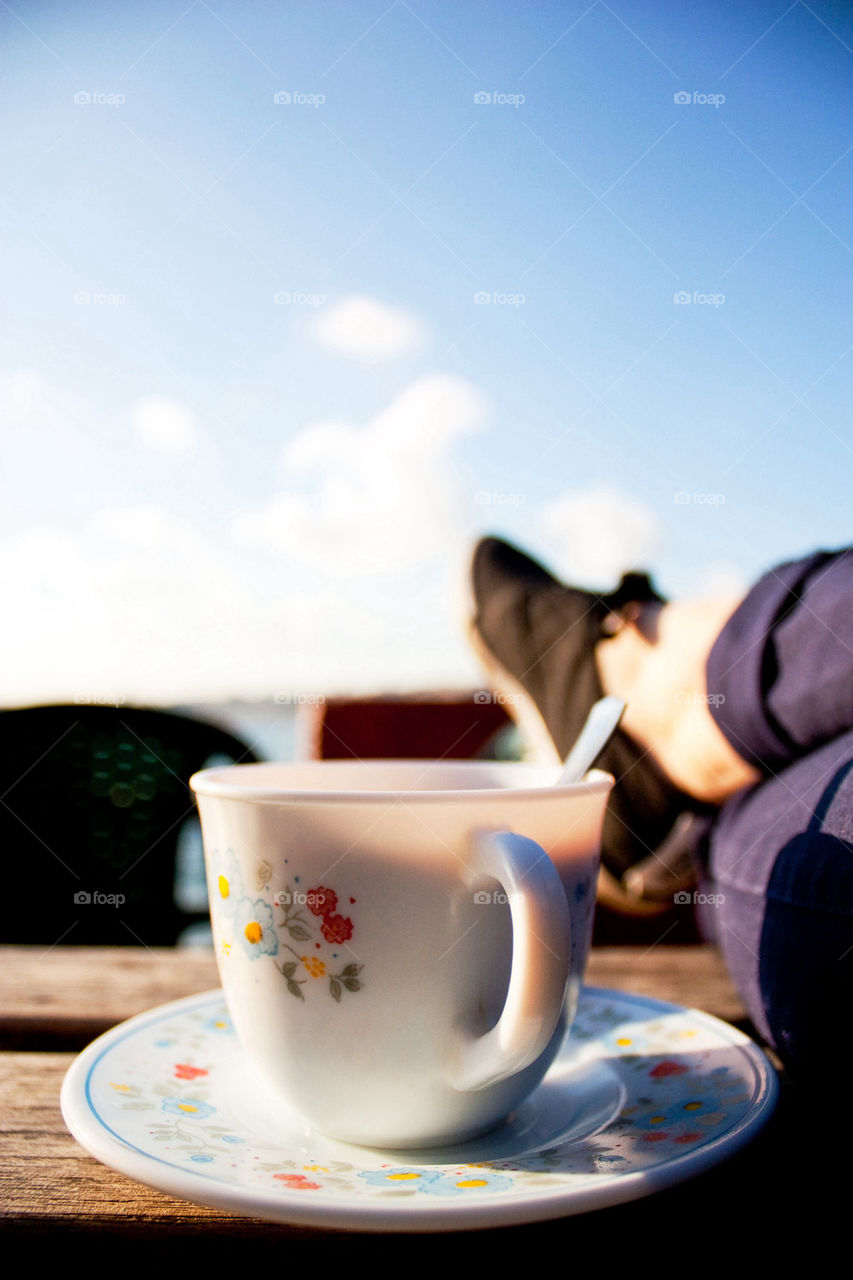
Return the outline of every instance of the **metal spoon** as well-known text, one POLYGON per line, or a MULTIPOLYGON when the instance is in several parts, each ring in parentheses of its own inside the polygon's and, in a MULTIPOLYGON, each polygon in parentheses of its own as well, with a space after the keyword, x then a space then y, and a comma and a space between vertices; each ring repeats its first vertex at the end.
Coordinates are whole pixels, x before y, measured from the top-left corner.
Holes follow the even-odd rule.
POLYGON ((566 758, 555 785, 562 786, 581 781, 587 772, 594 764, 613 734, 625 709, 626 703, 615 696, 606 696, 597 701, 591 709, 578 737, 566 758))

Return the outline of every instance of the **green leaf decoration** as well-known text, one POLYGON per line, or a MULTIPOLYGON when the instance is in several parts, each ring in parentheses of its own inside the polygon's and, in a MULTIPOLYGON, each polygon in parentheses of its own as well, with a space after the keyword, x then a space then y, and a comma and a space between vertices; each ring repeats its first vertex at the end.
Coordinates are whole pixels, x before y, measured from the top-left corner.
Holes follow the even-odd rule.
POLYGON ((363 984, 356 978, 344 978, 343 980, 344 985, 348 991, 354 992, 360 990, 363 984))
POLYGON ((295 961, 291 961, 284 965, 282 969, 283 976, 291 979, 297 967, 299 962, 295 961))
POLYGON ((308 930, 304 928, 301 924, 291 924, 287 926, 292 937, 298 940, 310 940, 311 936, 308 930))
POLYGON ((341 998, 341 987, 339 982, 332 976, 330 979, 330 992, 335 1001, 339 1003, 341 998))
POLYGON ((290 993, 295 996, 304 1001, 304 996, 301 990, 301 985, 296 982, 291 978, 287 978, 287 986, 290 993))
POLYGON ((359 971, 362 966, 350 962, 342 971, 341 976, 342 978, 356 977, 359 971))

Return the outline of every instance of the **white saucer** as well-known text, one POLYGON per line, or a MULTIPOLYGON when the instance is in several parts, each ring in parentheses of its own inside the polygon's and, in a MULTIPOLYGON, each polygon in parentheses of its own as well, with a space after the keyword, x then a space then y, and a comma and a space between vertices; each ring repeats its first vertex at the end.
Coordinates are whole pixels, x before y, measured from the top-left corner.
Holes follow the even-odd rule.
POLYGON ((130 1177, 187 1200, 273 1221, 341 1229, 415 1231, 461 1229, 526 1222, 572 1214, 637 1198, 706 1170, 744 1144, 770 1116, 778 1094, 775 1071, 760 1050, 738 1030, 704 1013, 613 991, 586 987, 573 1031, 540 1088, 500 1129, 463 1147, 429 1152, 382 1152, 346 1145, 312 1131, 247 1072, 220 991, 168 1004, 121 1024, 91 1044, 72 1065, 62 1086, 62 1113, 71 1132, 93 1156, 130 1177))

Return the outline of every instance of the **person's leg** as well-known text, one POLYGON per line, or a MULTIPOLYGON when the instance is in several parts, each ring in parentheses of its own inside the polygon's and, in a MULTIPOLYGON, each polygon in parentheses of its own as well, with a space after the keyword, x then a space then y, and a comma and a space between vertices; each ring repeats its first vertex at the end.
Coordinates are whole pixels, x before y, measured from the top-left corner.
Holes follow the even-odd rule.
POLYGON ((475 552, 472 577, 476 607, 474 628, 500 676, 511 676, 518 701, 527 700, 561 753, 570 744, 592 700, 602 692, 622 697, 629 705, 622 726, 602 764, 617 777, 603 840, 604 863, 614 873, 608 891, 621 908, 644 907, 673 891, 697 822, 682 835, 680 812, 712 813, 732 795, 853 726, 853 551, 821 553, 771 571, 741 601, 664 603, 644 576, 629 575, 617 592, 602 597, 567 588, 522 553, 494 539, 484 539, 475 552))
POLYGON ((831 553, 821 552, 799 561, 782 565, 764 575, 723 628, 711 650, 706 667, 712 717, 728 741, 743 758, 766 774, 779 769, 853 728, 853 548, 831 553))
POLYGON ((732 799, 721 809, 708 839, 709 883, 702 886, 716 906, 706 909, 705 920, 711 926, 755 1025, 793 1070, 815 1072, 846 1048, 853 1048, 853 1019, 850 1014, 853 997, 853 731, 849 731, 732 799))
POLYGON ((707 915, 755 1023, 790 1066, 809 1071, 825 1063, 830 1044, 837 1053, 841 1040, 853 1046, 853 1032, 847 1013, 853 993, 853 551, 845 550, 779 566, 763 577, 721 631, 708 659, 709 709, 718 727, 738 753, 765 775, 761 782, 728 800, 716 818, 708 842, 709 889, 720 901, 707 915))

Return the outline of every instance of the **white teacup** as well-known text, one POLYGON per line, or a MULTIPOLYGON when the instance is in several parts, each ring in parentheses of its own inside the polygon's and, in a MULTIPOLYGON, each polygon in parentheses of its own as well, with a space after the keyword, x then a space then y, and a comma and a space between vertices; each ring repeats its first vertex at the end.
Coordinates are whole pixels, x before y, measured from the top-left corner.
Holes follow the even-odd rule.
POLYGON ((385 1147, 425 1147, 466 1140, 498 1123, 538 1084, 554 1057, 574 1013, 590 942, 603 816, 612 777, 595 771, 579 784, 554 786, 560 768, 489 762, 336 761, 295 764, 241 765, 203 771, 192 778, 202 820, 215 947, 224 991, 241 1045, 280 1098, 320 1131, 348 1142, 385 1147))

